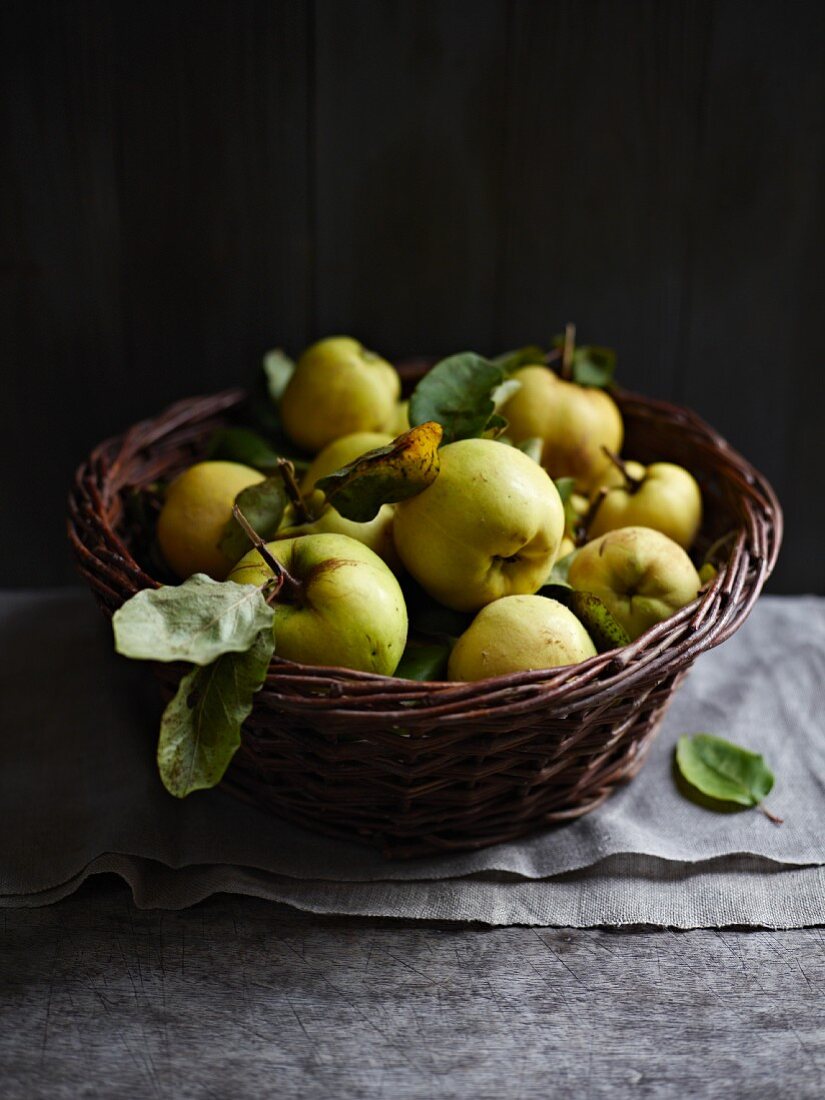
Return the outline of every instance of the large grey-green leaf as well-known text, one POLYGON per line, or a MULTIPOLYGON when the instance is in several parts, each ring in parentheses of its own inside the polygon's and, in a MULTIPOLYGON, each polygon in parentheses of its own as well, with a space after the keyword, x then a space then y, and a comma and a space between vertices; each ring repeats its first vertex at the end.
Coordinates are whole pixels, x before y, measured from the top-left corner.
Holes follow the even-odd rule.
POLYGON ((181 799, 197 789, 210 788, 219 783, 240 743, 241 725, 251 712, 254 695, 263 684, 274 649, 273 631, 268 628, 260 631, 248 651, 243 653, 225 653, 205 668, 195 667, 183 677, 176 694, 165 709, 162 719, 157 754, 158 767, 163 784, 170 793, 181 799))
POLYGON ((683 778, 693 787, 709 798, 745 806, 757 806, 767 795, 774 785, 774 777, 761 755, 752 752, 721 738, 705 733, 700 733, 691 737, 683 735, 678 742, 676 752, 676 763, 683 778))
MULTIPOLYGON (((415 426, 431 421, 441 424, 444 432, 443 443, 481 436, 495 415, 494 393, 504 380, 504 373, 501 367, 472 352, 464 352, 449 357, 434 365, 418 384, 410 399, 409 408, 410 425, 415 426)), ((493 424, 500 426, 505 422, 497 417, 493 424)))
POLYGON ((207 665, 224 653, 245 651, 252 645, 261 630, 272 628, 274 613, 258 588, 229 581, 218 582, 203 574, 195 574, 180 585, 141 591, 125 603, 113 616, 116 651, 126 657, 166 662, 183 661, 202 666, 207 665))

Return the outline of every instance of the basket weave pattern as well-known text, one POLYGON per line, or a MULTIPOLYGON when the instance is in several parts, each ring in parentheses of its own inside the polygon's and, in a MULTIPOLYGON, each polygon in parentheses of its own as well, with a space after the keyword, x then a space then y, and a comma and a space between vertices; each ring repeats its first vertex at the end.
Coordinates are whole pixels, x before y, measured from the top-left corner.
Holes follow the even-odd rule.
MULTIPOLYGON (((782 513, 770 484, 694 413, 663 402, 619 392, 627 437, 626 453, 643 461, 665 458, 686 465, 700 480, 706 505, 704 544, 731 530, 724 567, 700 598, 626 647, 567 668, 520 673, 476 683, 418 683, 340 669, 303 666, 275 658, 243 733, 242 744, 224 782, 231 791, 298 823, 336 835, 363 838, 396 858, 491 845, 589 812, 639 770, 660 719, 678 683, 698 655, 728 638, 746 618, 775 562, 782 535, 782 513)), ((77 471, 69 502, 69 536, 80 571, 109 615, 137 591, 160 583, 137 551, 126 501, 132 492, 175 474, 200 457, 213 430, 236 418, 246 395, 234 391, 182 402, 97 447, 77 471)), ((165 687, 173 691, 180 669, 156 666, 165 687)))

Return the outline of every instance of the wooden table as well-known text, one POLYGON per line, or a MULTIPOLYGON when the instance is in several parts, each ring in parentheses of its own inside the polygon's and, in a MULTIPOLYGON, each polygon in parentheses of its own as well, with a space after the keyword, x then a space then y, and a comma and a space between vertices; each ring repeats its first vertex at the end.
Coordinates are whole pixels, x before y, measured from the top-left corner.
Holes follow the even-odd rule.
POLYGON ((825 940, 822 928, 787 932, 528 929, 313 917, 255 899, 220 896, 183 912, 138 911, 120 880, 99 877, 63 903, 41 909, 4 911, 0 977, 0 1094, 5 1100, 92 1097, 212 1097, 391 1098, 397 1100, 632 1097, 820 1099, 825 1093, 825 940))

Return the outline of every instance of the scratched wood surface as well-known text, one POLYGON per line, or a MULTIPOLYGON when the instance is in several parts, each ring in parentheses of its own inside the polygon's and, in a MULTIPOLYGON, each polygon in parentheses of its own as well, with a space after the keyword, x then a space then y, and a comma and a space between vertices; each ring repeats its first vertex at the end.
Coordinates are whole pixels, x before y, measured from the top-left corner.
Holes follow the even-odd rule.
POLYGON ((638 1097, 819 1100, 825 1089, 825 934, 820 928, 781 933, 724 931, 666 932, 462 927, 310 917, 254 899, 218 897, 184 912, 137 911, 124 885, 102 878, 53 908, 4 912, 0 956, 0 1091, 5 1100, 90 1097, 214 1097, 391 1098, 397 1100, 638 1097))

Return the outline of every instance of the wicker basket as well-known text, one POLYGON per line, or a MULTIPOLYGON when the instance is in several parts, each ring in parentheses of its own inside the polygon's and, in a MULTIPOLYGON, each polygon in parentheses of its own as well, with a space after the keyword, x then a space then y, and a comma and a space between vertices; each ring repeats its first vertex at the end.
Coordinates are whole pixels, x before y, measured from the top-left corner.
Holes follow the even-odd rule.
MULTIPOLYGON (((638 772, 671 695, 697 656, 728 638, 746 618, 776 560, 782 532, 782 513, 771 486, 707 424, 689 410, 627 393, 616 394, 626 425, 626 453, 642 461, 666 458, 690 467, 701 483, 707 510, 701 537, 706 544, 733 529, 723 568, 700 598, 626 647, 567 668, 520 673, 474 683, 420 683, 333 668, 303 666, 275 658, 244 730, 242 744, 223 783, 235 793, 309 828, 371 842, 395 858, 488 846, 587 813, 638 772)), ((240 390, 182 402, 97 447, 77 472, 69 503, 69 535, 80 570, 109 615, 139 589, 157 585, 130 503, 139 489, 179 471, 202 455, 212 431, 240 416, 245 396, 240 390)), ((174 685, 175 669, 157 666, 169 689, 174 685)))

